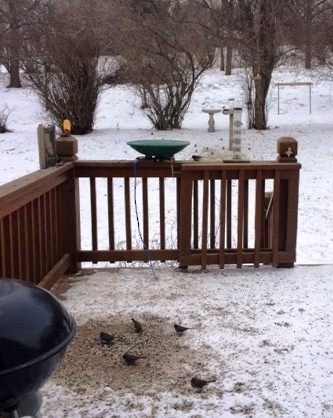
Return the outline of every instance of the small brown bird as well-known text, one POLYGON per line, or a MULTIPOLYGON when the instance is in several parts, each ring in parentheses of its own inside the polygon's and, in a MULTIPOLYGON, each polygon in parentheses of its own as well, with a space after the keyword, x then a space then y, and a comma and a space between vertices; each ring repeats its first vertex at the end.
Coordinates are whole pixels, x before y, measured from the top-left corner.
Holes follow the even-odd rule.
POLYGON ((191 386, 194 388, 201 389, 207 384, 211 382, 215 382, 217 380, 215 379, 207 380, 201 379, 194 377, 191 380, 191 386))
POLYGON ((144 356, 139 356, 127 353, 126 353, 122 356, 127 365, 135 365, 137 360, 147 358, 144 356))
POLYGON ((186 327, 176 324, 174 324, 174 327, 177 333, 181 334, 187 330, 189 329, 193 329, 192 328, 186 327))
POLYGON ((132 319, 134 326, 134 328, 136 333, 141 333, 143 332, 143 328, 141 324, 133 318, 132 319))
POLYGON ((114 337, 114 336, 106 332, 100 332, 100 340, 101 344, 107 345, 111 345, 113 343, 114 337))

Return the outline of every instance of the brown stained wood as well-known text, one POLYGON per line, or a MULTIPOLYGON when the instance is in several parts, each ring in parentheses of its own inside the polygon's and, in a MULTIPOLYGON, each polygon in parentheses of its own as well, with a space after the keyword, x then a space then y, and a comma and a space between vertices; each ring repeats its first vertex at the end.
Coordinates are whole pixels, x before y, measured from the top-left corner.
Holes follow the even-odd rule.
POLYGON ((67 163, 63 167, 40 170, 28 175, 24 176, 19 179, 10 182, 0 187, 0 219, 10 213, 12 213, 16 210, 47 192, 68 179, 70 169, 73 167, 71 163, 67 163))
POLYGON ((4 224, 4 220, 2 219, 0 219, 0 277, 6 277, 6 273, 5 250, 5 241, 4 224))
POLYGON ((40 206, 40 198, 36 198, 31 202, 33 215, 32 220, 32 228, 33 238, 32 236, 33 243, 32 245, 34 254, 35 254, 33 258, 34 262, 34 282, 41 279, 43 276, 42 272, 43 270, 42 265, 43 261, 41 255, 42 248, 41 239, 41 229, 40 206))
POLYGON ((202 237, 201 242, 201 266, 204 270, 207 266, 207 260, 208 228, 208 217, 209 199, 208 201, 209 195, 209 175, 206 170, 203 175, 204 179, 203 180, 203 188, 202 211, 202 228, 201 233, 202 237))
POLYGON ((124 179, 124 187, 125 193, 124 197, 125 201, 125 224, 126 232, 125 230, 126 236, 126 249, 131 251, 132 247, 131 226, 131 214, 130 193, 130 181, 128 177, 124 179))
MULTIPOLYGON (((176 203, 177 223, 177 248, 180 248, 180 230, 181 226, 179 220, 180 220, 181 206, 180 199, 181 201, 181 179, 182 178, 178 177, 176 179, 176 190, 177 196, 176 203)), ((173 171, 173 176, 174 174, 174 169, 173 171)))
MULTIPOLYGON (((148 182, 147 178, 143 178, 142 181, 142 200, 143 208, 142 206, 143 212, 143 237, 145 248, 148 249, 149 247, 149 214, 148 193, 148 182)), ((153 204, 151 210, 155 210, 156 206, 153 204)))
POLYGON ((225 253, 226 219, 226 173, 225 171, 221 171, 221 175, 220 196, 220 221, 219 219, 220 227, 220 237, 219 260, 219 266, 220 268, 224 268, 225 262, 225 253))
POLYGON ((194 180, 193 183, 193 235, 193 248, 198 249, 199 247, 199 199, 198 184, 198 180, 194 180))
POLYGON ((244 218, 243 227, 243 248, 248 248, 248 243, 249 223, 249 180, 244 180, 244 201, 243 214, 244 218))
POLYGON ((55 260, 59 260, 60 257, 61 259, 61 247, 60 234, 61 226, 60 222, 61 218, 59 214, 59 188, 55 189, 54 188, 53 214, 54 220, 55 218, 54 232, 54 236, 56 252, 55 255, 55 260))
POLYGON ((255 235, 254 242, 255 249, 254 258, 254 267, 259 267, 260 261, 260 255, 262 243, 262 232, 263 224, 262 220, 264 219, 265 215, 263 203, 263 192, 264 194, 262 175, 262 170, 258 170, 256 182, 255 197, 255 227, 254 231, 255 235))
POLYGON ((264 196, 265 196, 264 206, 265 210, 264 227, 264 234, 262 243, 262 247, 268 248, 272 248, 272 237, 271 235, 272 227, 273 209, 272 211, 273 205, 273 199, 274 193, 272 192, 265 192, 264 196))
POLYGON ((34 220, 35 214, 34 209, 33 202, 31 202, 25 206, 25 220, 27 233, 27 237, 28 259, 28 273, 29 277, 28 282, 36 283, 37 278, 36 265, 36 257, 39 255, 36 251, 35 232, 34 228, 35 224, 34 220))
MULTIPOLYGON (((113 250, 115 251, 105 250, 94 251, 86 250, 80 250, 78 253, 78 260, 81 262, 85 261, 89 261, 95 263, 107 260, 112 263, 113 262, 121 261, 121 262, 144 261, 147 257, 147 251, 144 249, 133 249, 129 250, 113 250)), ((151 260, 177 260, 179 257, 179 249, 168 249, 164 250, 156 249, 149 249, 149 255, 151 260)), ((200 265, 200 262, 197 264, 200 265)))
POLYGON ((57 280, 63 276, 64 274, 69 268, 72 262, 69 254, 65 254, 52 268, 43 278, 39 281, 38 286, 42 287, 48 290, 50 290, 57 280))
POLYGON ((49 259, 50 247, 48 233, 48 227, 49 229, 47 214, 48 216, 48 210, 47 193, 45 193, 42 197, 41 201, 42 205, 42 240, 43 248, 44 268, 42 273, 44 277, 44 275, 47 274, 49 266, 49 259))
POLYGON ((81 238, 80 229, 80 210, 79 187, 79 180, 72 175, 59 187, 60 198, 59 201, 61 207, 60 210, 60 221, 62 233, 61 252, 59 259, 65 254, 70 254, 71 264, 68 273, 73 274, 79 271, 80 267, 79 263, 77 261, 77 251, 81 249, 80 236, 81 238), (70 200, 67 196, 71 196, 70 200))
POLYGON ((166 246, 166 241, 165 220, 166 222, 165 215, 165 179, 163 178, 159 178, 159 208, 160 228, 160 248, 165 250, 166 246))
POLYGON ((97 222, 97 204, 96 183, 96 178, 90 178, 90 196, 91 218, 91 227, 92 245, 92 249, 97 251, 98 247, 98 243, 97 222))
POLYGON ((192 180, 188 173, 182 176, 182 180, 180 188, 180 195, 179 200, 180 204, 179 225, 179 257, 180 267, 184 268, 188 267, 190 261, 191 247, 191 243, 192 203, 192 180))
POLYGON ((210 249, 215 249, 216 244, 215 243, 215 219, 216 221, 215 200, 216 196, 215 191, 215 180, 211 178, 210 183, 210 218, 209 216, 210 222, 210 249))
POLYGON ((48 193, 49 197, 49 219, 50 219, 49 223, 50 245, 50 269, 57 261, 56 252, 57 254, 56 239, 56 220, 54 207, 55 203, 55 189, 51 189, 48 193))
POLYGON ((293 176, 288 183, 288 194, 287 198, 288 200, 287 223, 287 227, 286 242, 285 246, 287 251, 289 251, 296 258, 296 247, 297 235, 298 213, 299 189, 299 174, 297 171, 293 176))
POLYGON ((46 265, 47 269, 46 268, 45 274, 52 268, 53 264, 52 265, 53 253, 54 249, 52 239, 52 229, 51 208, 51 204, 52 204, 51 200, 50 191, 48 191, 45 195, 45 234, 47 245, 46 259, 47 261, 46 265))
POLYGON ((23 254, 22 261, 22 278, 24 277, 25 280, 30 281, 33 279, 30 274, 30 264, 31 260, 29 252, 29 240, 28 219, 27 212, 28 208, 26 204, 22 209, 21 224, 21 234, 22 256, 23 254))
POLYGON ((2 245, 1 243, 2 248, 1 255, 1 270, 2 268, 1 277, 9 278, 13 277, 13 269, 12 246, 11 224, 10 222, 12 215, 9 215, 1 220, 1 239, 2 245))
MULTIPOLYGON (((239 267, 246 263, 252 263, 257 267, 262 263, 271 263, 276 267, 291 267, 295 261, 297 225, 299 170, 301 166, 297 163, 278 163, 273 161, 229 164, 181 162, 157 162, 141 161, 136 168, 136 176, 142 180, 144 242, 149 243, 149 213, 155 209, 156 202, 152 202, 149 193, 149 178, 157 178, 159 183, 159 212, 161 249, 150 249, 152 260, 179 260, 181 268, 199 264, 204 268, 210 264, 217 264, 222 268, 227 264, 235 264, 239 267), (165 195, 165 180, 176 178, 177 243, 175 249, 167 249, 165 225, 166 220, 165 195), (254 248, 248 248, 249 210, 253 205, 255 209, 254 229, 255 227, 254 248), (266 197, 265 182, 273 178, 273 189, 270 200, 266 197), (232 243, 232 222, 237 222, 236 248, 232 243), (250 200, 249 187, 250 180, 255 182, 254 201, 250 200), (232 205, 238 193, 237 212, 232 212, 232 205), (215 238, 218 225, 220 236, 218 243, 215 238), (216 183, 220 184, 220 191, 216 194, 216 183)), ((43 170, 0 187, 0 274, 12 277, 23 276, 26 280, 38 282, 55 270, 59 272, 66 266, 71 272, 76 272, 81 261, 143 261, 147 259, 146 250, 132 250, 132 225, 131 202, 133 198, 131 183, 133 176, 133 162, 92 162, 77 162, 59 168, 43 170), (81 176, 91 179, 92 249, 88 251, 80 251, 80 218, 78 181, 81 176), (108 210, 105 215, 109 222, 109 251, 98 251, 98 234, 97 211, 98 198, 96 182, 99 177, 106 178, 108 187, 108 210), (123 178, 124 184, 126 250, 115 250, 115 232, 114 217, 118 199, 114 199, 113 178, 123 178)))
POLYGON ((115 247, 115 233, 114 206, 114 196, 113 179, 108 177, 107 182, 107 191, 108 213, 108 229, 109 249, 114 251, 115 247))
POLYGON ((11 243, 10 241, 11 247, 11 255, 12 273, 12 277, 19 279, 21 276, 21 264, 22 264, 20 247, 19 234, 19 224, 18 220, 19 216, 17 211, 10 216, 10 223, 11 243))
POLYGON ((276 169, 274 180, 274 187, 273 212, 272 227, 271 231, 272 241, 272 253, 273 257, 272 262, 273 267, 277 267, 279 263, 279 235, 280 213, 280 181, 281 183, 280 175, 280 171, 276 169))
MULTIPOLYGON (((0 187, 1 203, 1 215, 5 216, 1 220, 1 240, 3 247, 1 251, 1 273, 9 277, 23 279, 37 284, 41 279, 53 266, 59 259, 62 249, 62 239, 59 230, 63 236, 68 230, 67 225, 58 225, 64 219, 69 219, 70 224, 69 212, 65 210, 66 217, 61 215, 59 200, 60 193, 58 189, 60 184, 68 179, 68 168, 62 169, 43 170, 0 187), (4 215, 8 209, 10 204, 15 209, 8 215, 4 215), (27 202, 28 188, 30 192, 30 201, 27 202), (41 181, 44 177, 45 184, 41 181)), ((63 200, 70 201, 68 195, 63 200)))
POLYGON ((237 268, 241 268, 243 263, 242 258, 242 252, 244 244, 243 240, 244 236, 244 213, 245 195, 244 172, 240 171, 239 175, 238 186, 238 209, 237 232, 237 268))
POLYGON ((1 277, 5 277, 9 278, 13 277, 13 270, 12 247, 12 236, 11 225, 10 221, 12 216, 12 214, 10 214, 2 219, 3 237, 3 245, 4 243, 3 252, 3 257, 2 264, 5 263, 5 265, 3 268, 3 276, 1 277))
POLYGON ((232 180, 228 179, 226 185, 226 237, 227 243, 226 247, 228 248, 232 248, 232 180))

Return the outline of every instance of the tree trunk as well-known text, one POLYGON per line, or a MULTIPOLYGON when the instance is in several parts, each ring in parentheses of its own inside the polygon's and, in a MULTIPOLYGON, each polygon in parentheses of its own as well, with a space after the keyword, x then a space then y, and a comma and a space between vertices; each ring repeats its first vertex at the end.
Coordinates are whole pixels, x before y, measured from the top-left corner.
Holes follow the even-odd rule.
POLYGON ((258 41, 258 48, 257 50, 258 62, 253 64, 253 71, 255 82, 254 124, 255 129, 263 130, 267 129, 266 110, 266 99, 270 84, 272 75, 276 62, 276 34, 274 10, 272 3, 261 0, 260 7, 258 41))
POLYGON ((225 70, 225 64, 224 53, 224 49, 222 45, 220 48, 220 70, 223 71, 225 70))
POLYGON ((15 59, 13 59, 9 66, 9 71, 10 81, 8 87, 11 88, 21 88, 22 86, 20 78, 19 69, 19 62, 15 59))
POLYGON ((10 30, 9 54, 9 67, 8 69, 10 77, 10 82, 8 86, 10 88, 20 88, 22 87, 20 79, 19 71, 20 57, 20 50, 19 31, 18 26, 13 24, 10 30))
POLYGON ((266 119, 265 103, 264 88, 264 79, 260 75, 256 75, 254 80, 255 86, 255 91, 254 114, 254 121, 253 128, 260 130, 264 130, 267 128, 266 119))
POLYGON ((232 62, 233 48, 230 46, 228 46, 227 49, 226 60, 226 64, 225 75, 231 75, 232 71, 232 62))
POLYGON ((312 26, 311 5, 309 1, 310 0, 307 0, 306 4, 305 19, 305 68, 307 69, 311 69, 312 65, 312 26))

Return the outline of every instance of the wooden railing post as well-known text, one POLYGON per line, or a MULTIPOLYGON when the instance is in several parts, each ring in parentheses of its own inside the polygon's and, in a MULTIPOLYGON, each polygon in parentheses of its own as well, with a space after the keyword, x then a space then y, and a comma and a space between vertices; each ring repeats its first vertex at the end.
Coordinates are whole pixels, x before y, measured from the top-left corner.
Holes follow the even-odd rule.
MULTIPOLYGON (((278 237, 277 242, 279 253, 284 252, 285 256, 283 262, 278 257, 275 261, 273 255, 273 264, 277 267, 293 267, 296 260, 296 247, 297 227, 299 188, 299 169, 294 168, 286 173, 286 177, 279 177, 279 189, 274 197, 278 197, 279 203, 276 202, 276 209, 278 206, 278 214, 273 215, 278 217, 278 237)), ((277 160, 281 163, 297 163, 297 142, 294 138, 288 137, 281 137, 277 143, 277 147, 278 155, 277 160)))
POLYGON ((58 157, 64 162, 73 162, 77 160, 78 159, 77 155, 78 151, 78 143, 77 139, 71 136, 61 136, 56 139, 56 152, 58 157))
POLYGON ((80 210, 79 187, 79 179, 74 176, 74 168, 71 172, 71 177, 62 185, 61 212, 63 229, 61 232, 62 238, 63 252, 70 255, 71 264, 68 270, 69 274, 77 273, 80 269, 80 264, 78 261, 78 253, 81 249, 80 240, 81 242, 80 219, 80 210))

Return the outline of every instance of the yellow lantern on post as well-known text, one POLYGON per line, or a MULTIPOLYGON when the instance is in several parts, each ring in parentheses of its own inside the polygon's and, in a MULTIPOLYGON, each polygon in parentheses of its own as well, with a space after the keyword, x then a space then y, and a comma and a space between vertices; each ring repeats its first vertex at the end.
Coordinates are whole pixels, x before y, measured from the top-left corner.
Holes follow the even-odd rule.
POLYGON ((62 125, 63 131, 62 137, 63 136, 70 136, 71 132, 71 123, 69 119, 65 119, 63 122, 63 127, 62 125))

